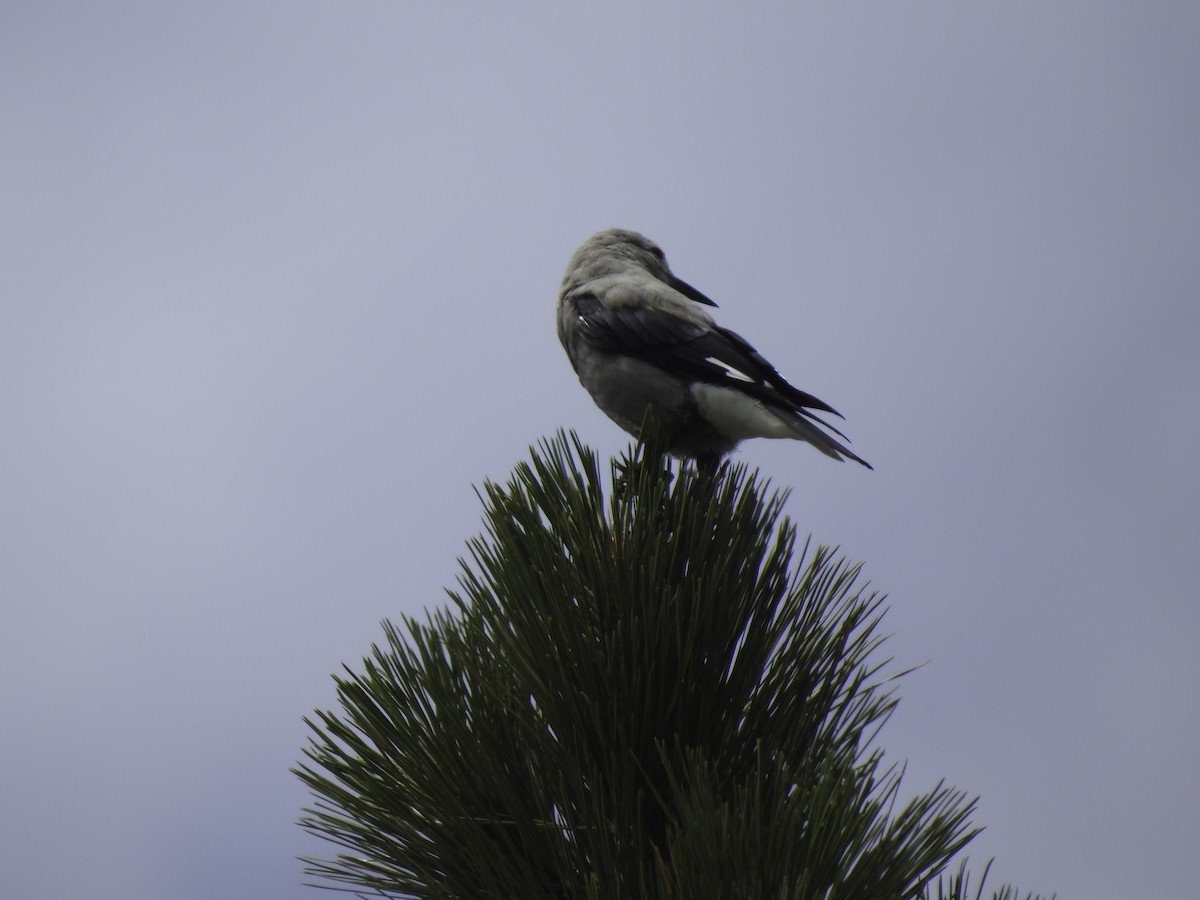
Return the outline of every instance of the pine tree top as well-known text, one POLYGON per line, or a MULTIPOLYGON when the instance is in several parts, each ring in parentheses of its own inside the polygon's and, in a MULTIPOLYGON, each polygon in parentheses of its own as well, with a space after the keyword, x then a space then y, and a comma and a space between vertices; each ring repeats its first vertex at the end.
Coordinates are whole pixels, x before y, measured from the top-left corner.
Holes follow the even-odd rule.
POLYGON ((574 436, 562 433, 534 449, 506 484, 484 483, 485 533, 472 540, 449 608, 383 625, 387 642, 337 682, 341 712, 317 712, 300 776, 318 797, 301 824, 347 849, 333 860, 309 860, 309 871, 328 882, 387 896, 449 898, 883 898, 966 896, 966 874, 938 881, 947 864, 977 832, 968 823, 975 802, 943 784, 901 803, 899 767, 886 765, 873 739, 897 703, 889 660, 878 658, 883 598, 860 583, 860 569, 824 547, 797 544, 797 530, 782 512, 785 497, 742 466, 725 462, 711 472, 675 465, 639 445, 603 472, 598 457, 574 436))

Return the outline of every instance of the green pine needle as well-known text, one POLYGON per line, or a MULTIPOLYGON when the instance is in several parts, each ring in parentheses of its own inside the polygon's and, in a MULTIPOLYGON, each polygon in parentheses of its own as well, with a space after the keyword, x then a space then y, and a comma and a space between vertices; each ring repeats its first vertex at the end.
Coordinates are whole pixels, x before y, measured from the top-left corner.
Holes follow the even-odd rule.
POLYGON ((317 798, 300 823, 342 849, 333 859, 305 861, 322 885, 399 898, 772 898, 936 898, 966 900, 967 870, 945 880, 945 867, 977 832, 968 821, 975 801, 943 785, 903 801, 900 769, 886 766, 872 740, 897 703, 889 660, 878 659, 883 598, 860 583, 859 569, 826 547, 797 546, 796 528, 782 513, 785 497, 743 466, 724 463, 711 472, 675 464, 639 445, 603 472, 599 459, 573 433, 540 443, 505 484, 483 484, 484 534, 470 541, 450 610, 384 624, 385 643, 337 681, 340 710, 314 714, 306 760, 295 770, 317 798))

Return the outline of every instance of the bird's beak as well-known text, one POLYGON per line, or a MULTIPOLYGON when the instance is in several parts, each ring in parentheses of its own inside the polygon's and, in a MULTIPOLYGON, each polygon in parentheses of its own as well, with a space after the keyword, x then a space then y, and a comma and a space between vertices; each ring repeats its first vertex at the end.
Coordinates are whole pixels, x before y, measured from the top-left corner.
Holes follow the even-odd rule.
POLYGON ((675 277, 671 276, 668 284, 674 289, 690 299, 697 302, 710 306, 717 307, 716 303, 701 292, 682 280, 675 277))

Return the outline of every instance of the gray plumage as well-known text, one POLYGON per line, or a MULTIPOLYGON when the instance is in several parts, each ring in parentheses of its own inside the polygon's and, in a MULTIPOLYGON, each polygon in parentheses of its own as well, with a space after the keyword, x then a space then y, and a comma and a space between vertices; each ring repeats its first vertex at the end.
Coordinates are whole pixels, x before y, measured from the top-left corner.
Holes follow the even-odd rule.
POLYGON ((558 334, 574 369, 599 408, 630 434, 637 436, 649 409, 653 411, 671 453, 713 463, 747 437, 787 438, 805 441, 833 459, 848 458, 872 468, 826 431, 846 441, 845 436, 810 410, 841 415, 818 398, 794 388, 741 336, 716 324, 704 307, 717 304, 672 274, 658 245, 635 231, 611 229, 592 235, 574 253, 565 272, 558 301, 558 334))

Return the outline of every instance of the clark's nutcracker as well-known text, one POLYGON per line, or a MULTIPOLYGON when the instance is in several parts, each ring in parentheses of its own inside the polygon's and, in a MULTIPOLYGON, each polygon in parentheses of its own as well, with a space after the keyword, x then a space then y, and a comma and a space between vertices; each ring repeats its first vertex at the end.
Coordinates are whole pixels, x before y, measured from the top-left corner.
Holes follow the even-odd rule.
POLYGON ((637 232, 613 228, 590 236, 574 253, 564 275, 557 307, 559 337, 580 380, 601 410, 635 437, 651 409, 672 455, 692 457, 710 466, 744 439, 754 437, 804 440, 834 459, 850 458, 870 469, 870 465, 818 426, 847 441, 843 434, 809 410, 841 415, 820 399, 794 388, 743 337, 717 325, 703 307, 717 304, 671 273, 660 246, 637 232))

